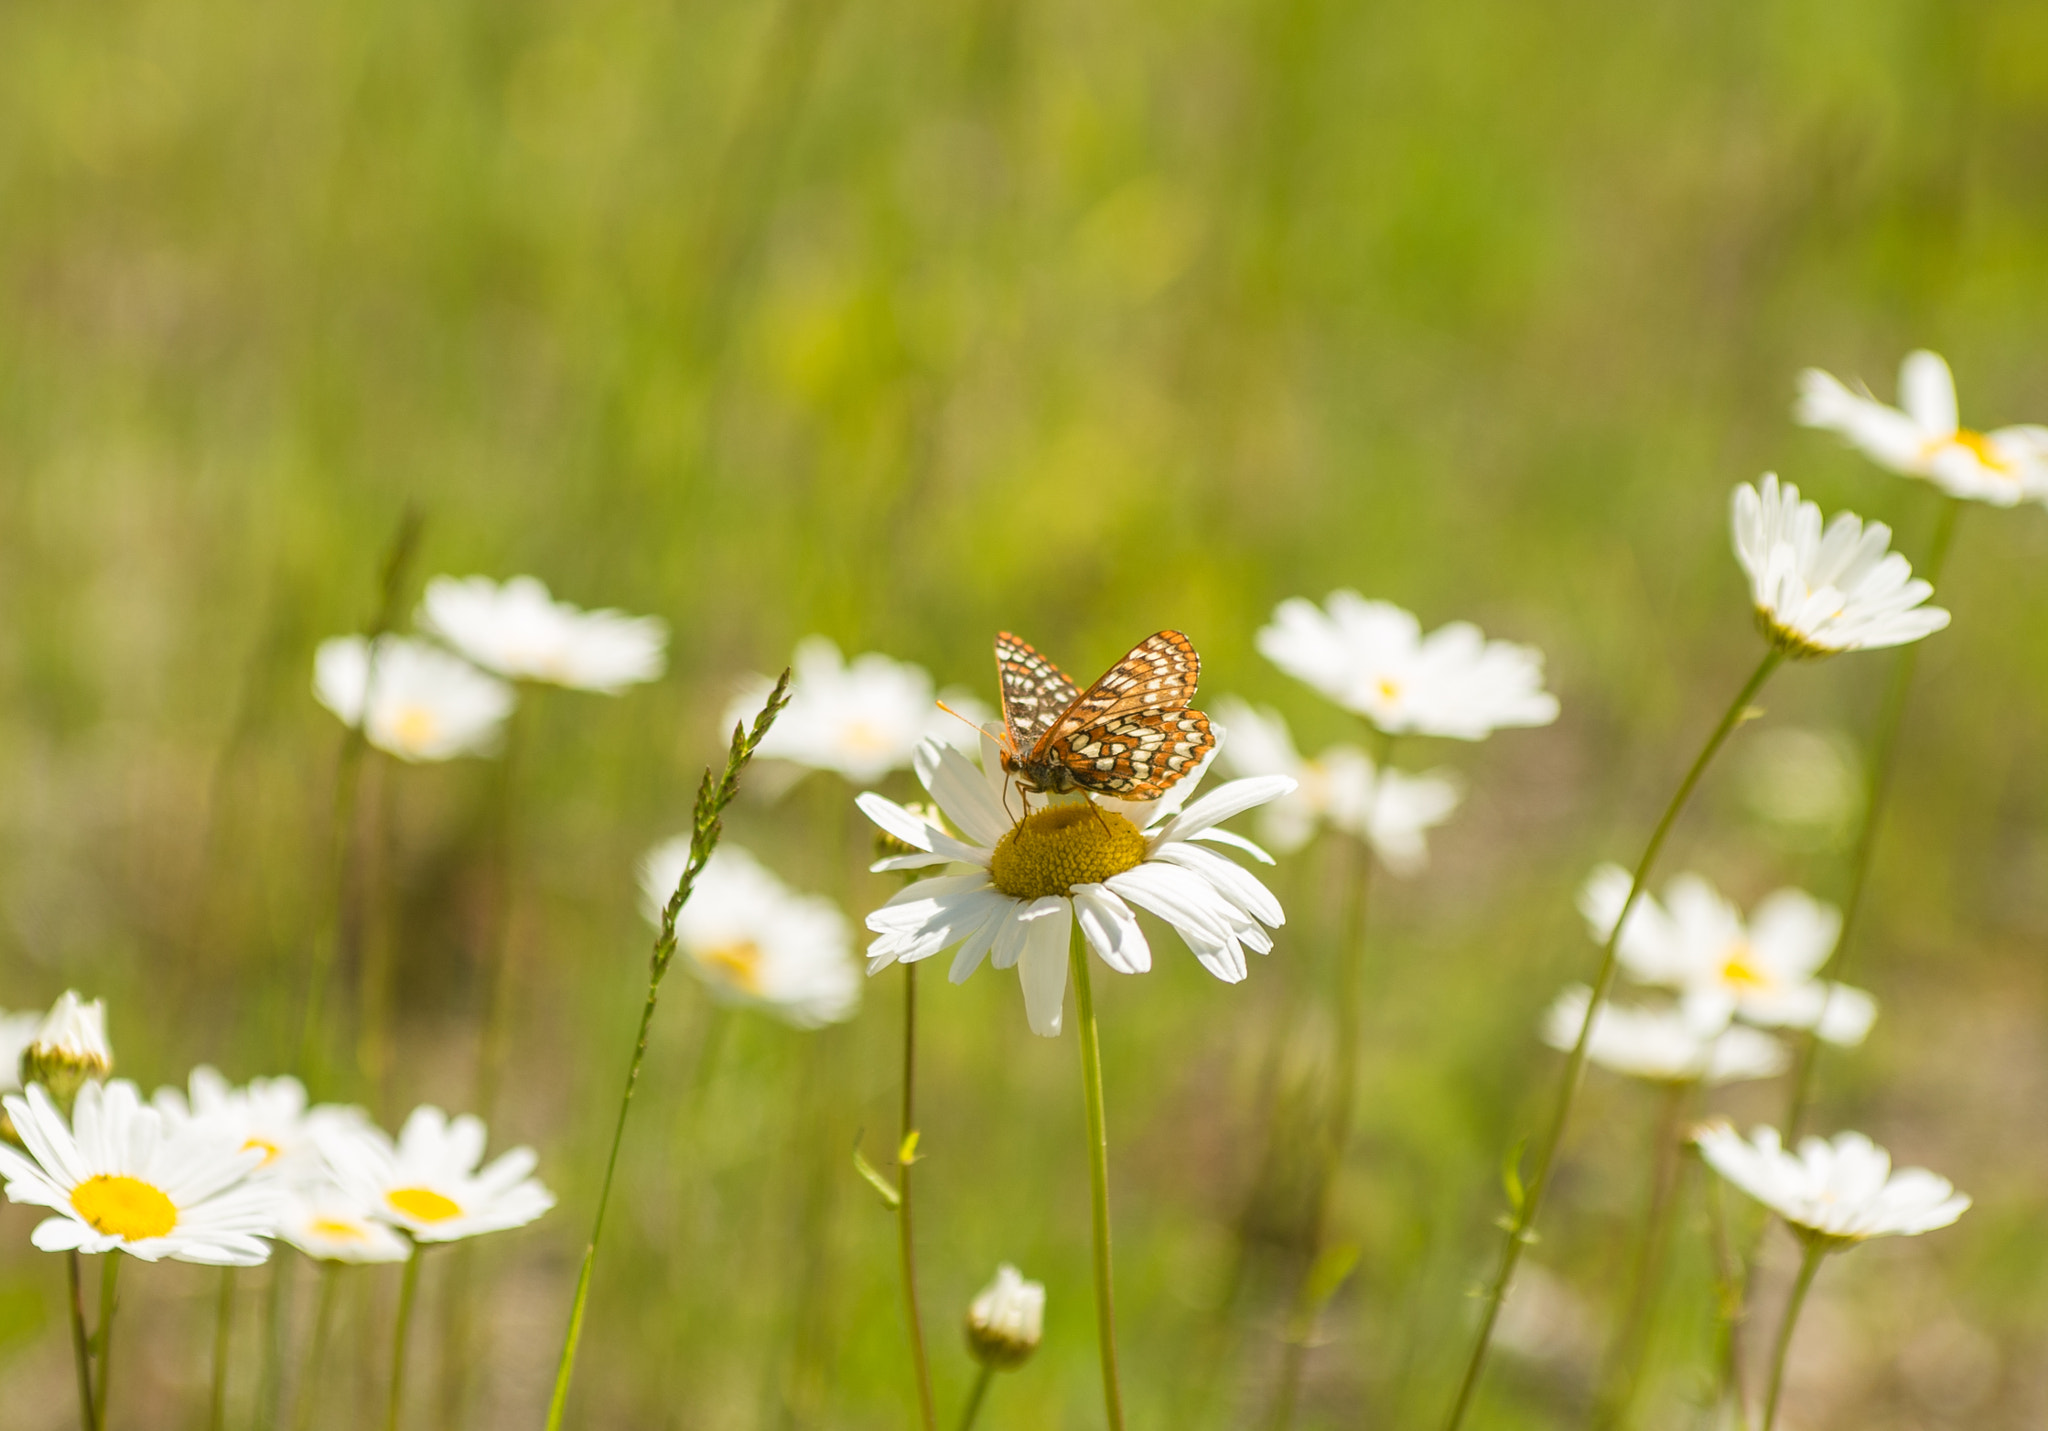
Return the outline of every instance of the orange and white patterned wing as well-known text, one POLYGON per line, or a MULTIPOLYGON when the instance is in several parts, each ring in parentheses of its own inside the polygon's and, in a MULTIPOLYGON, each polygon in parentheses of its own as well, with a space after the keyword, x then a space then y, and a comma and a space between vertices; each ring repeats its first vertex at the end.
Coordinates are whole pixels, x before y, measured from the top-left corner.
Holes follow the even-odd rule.
POLYGON ((1027 643, 1007 632, 999 632, 995 640, 1004 718, 1015 754, 1032 751, 1076 700, 1080 691, 1066 674, 1027 643))
POLYGON ((1170 630, 1157 633, 1138 645, 1075 700, 1031 754, 1032 764, 1050 760, 1063 765, 1080 788, 1127 800, 1142 801, 1158 798, 1199 764, 1216 742, 1206 715, 1189 708, 1199 680, 1200 657, 1184 633, 1170 630))

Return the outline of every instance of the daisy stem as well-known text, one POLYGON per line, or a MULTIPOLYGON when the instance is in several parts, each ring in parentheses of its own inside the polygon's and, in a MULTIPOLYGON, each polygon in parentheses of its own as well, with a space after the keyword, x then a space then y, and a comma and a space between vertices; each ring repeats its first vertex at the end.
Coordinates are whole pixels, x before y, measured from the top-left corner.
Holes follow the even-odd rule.
POLYGON ((221 1269, 214 1338, 209 1423, 210 1431, 225 1431, 229 1358, 235 1297, 236 1268, 229 1266, 221 1269))
POLYGON ((916 1157, 915 1088, 916 1007, 917 964, 908 962, 902 966, 904 978, 903 1053, 900 1138, 898 1148, 897 1206, 900 1266, 904 1289, 905 1309, 918 1392, 921 1424, 928 1431, 936 1431, 937 1422, 928 1356, 919 1303, 912 1204, 912 1165, 916 1157))
POLYGON ((957 1431, 971 1431, 976 1421, 994 1374, 994 1367, 984 1363, 980 1368, 966 1404, 957 1431))
POLYGON ((1776 1341, 1761 1431, 1773 1431, 1791 1342, 1804 1301, 1827 1250, 1825 1239, 1814 1237, 1807 1241, 1801 1267, 1794 1285, 1776 1341))
POLYGON ((91 1353, 86 1328, 83 1299, 80 1254, 74 1250, 67 1254, 67 1264, 73 1345, 77 1377, 82 1431, 96 1431, 97 1425, 91 1371, 91 1353))
POLYGON ((265 1302, 265 1333, 258 1391, 258 1425, 268 1428, 275 1426, 279 1420, 283 1383, 283 1370, 288 1340, 287 1318, 290 1307, 290 1277, 295 1264, 293 1259, 280 1254, 272 1258, 265 1302))
POLYGON ((401 1420, 409 1327, 416 1296, 424 1249, 415 1244, 406 1262, 402 1277, 394 1331, 391 1373, 385 1427, 387 1431, 397 1431, 401 1420))
POLYGON ((1626 1426, 1641 1384, 1653 1337, 1655 1309, 1664 1278, 1669 1235, 1683 1172, 1681 1131, 1696 1083, 1673 1083, 1663 1086, 1653 1134, 1650 1191, 1620 1334, 1612 1351, 1602 1409, 1596 1425, 1607 1429, 1626 1426))
POLYGON ((118 1306, 117 1290, 120 1256, 110 1250, 103 1258, 96 1341, 97 1365, 93 1401, 96 1431, 104 1431, 107 1421, 113 1324, 118 1306))
POLYGON ((1601 961, 1578 1037, 1561 1076, 1555 1103, 1528 1181, 1517 1198, 1466 1368, 1445 1426, 1447 1431, 1461 1427, 1476 1393, 1486 1361, 1493 1331, 1524 1247, 1528 1244, 1583 1074, 1592 1028, 1616 974, 1618 940, 1671 830, 1707 768, 1735 728, 1750 716, 1751 702, 1785 657, 1775 646, 1766 653, 1719 720, 1659 820, 1637 863, 1628 895, 1603 946, 1601 961))
POLYGON ((1743 1318, 1747 1267, 1736 1255, 1729 1229, 1726 1202, 1721 1179, 1708 1178, 1706 1191, 1714 1259, 1716 1300, 1716 1359, 1719 1377, 1716 1401, 1732 1400, 1738 1431, 1750 1431, 1750 1427, 1737 1330, 1743 1318))
POLYGON ((303 1381, 298 1390, 298 1400, 293 1424, 295 1431, 309 1431, 319 1399, 318 1392, 340 1284, 341 1263, 329 1261, 321 1264, 319 1294, 312 1337, 303 1381))
POLYGON ((1110 1431, 1123 1431, 1124 1419, 1117 1363, 1111 1257, 1106 1128, 1098 1032, 1091 987, 1086 940, 1078 919, 1073 922, 1070 935, 1070 964, 1075 982, 1087 1117, 1091 1188, 1093 1268, 1099 1344, 1107 1420, 1110 1431))

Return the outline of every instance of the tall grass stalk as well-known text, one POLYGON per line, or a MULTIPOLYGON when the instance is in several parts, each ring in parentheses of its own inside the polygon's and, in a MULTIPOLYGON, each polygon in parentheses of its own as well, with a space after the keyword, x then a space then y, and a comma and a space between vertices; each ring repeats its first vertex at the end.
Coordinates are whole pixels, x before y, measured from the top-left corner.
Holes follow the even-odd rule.
POLYGON ((1086 1106, 1092 1218, 1093 1273, 1106 1418, 1110 1431, 1123 1431, 1124 1421, 1116 1344, 1108 1193, 1107 1142, 1098 1030, 1092 995, 1086 938, 1076 917, 1070 932, 1070 964, 1075 985, 1086 1106))
POLYGON ((737 793, 739 776, 787 702, 791 673, 785 668, 750 729, 736 725, 722 775, 705 771, 694 806, 689 858, 675 890, 663 911, 660 929, 650 957, 648 990, 628 1067, 591 1232, 579 1273, 546 1420, 548 1431, 561 1427, 587 1306, 593 1270, 633 1095, 645 1056, 661 983, 677 949, 676 922, 722 832, 721 814, 737 793))
POLYGON ((917 964, 903 964, 904 996, 901 1114, 898 1150, 897 1203, 900 1266, 905 1302, 905 1312, 917 1386, 921 1423, 926 1431, 936 1431, 937 1424, 927 1347, 920 1310, 916 1264, 912 1188, 912 1168, 917 1155, 918 1132, 915 1117, 915 1077, 917 964))
POLYGON ((1583 1074, 1591 1032, 1616 974, 1616 953, 1620 936, 1676 820, 1708 767, 1735 728, 1749 716, 1752 701, 1785 657, 1774 645, 1768 650, 1721 717, 1660 818, 1635 867, 1630 891, 1604 944, 1581 1029, 1560 1078, 1555 1103, 1526 1186, 1510 1188, 1513 1208, 1473 1345, 1445 1425, 1451 1431, 1462 1426, 1480 1383, 1496 1323, 1524 1247, 1528 1244, 1583 1074))
POLYGON ((424 1247, 414 1244, 403 1271, 395 1321, 385 1431, 397 1431, 401 1421, 410 1324, 417 1294, 421 1263, 424 1259, 424 1247))

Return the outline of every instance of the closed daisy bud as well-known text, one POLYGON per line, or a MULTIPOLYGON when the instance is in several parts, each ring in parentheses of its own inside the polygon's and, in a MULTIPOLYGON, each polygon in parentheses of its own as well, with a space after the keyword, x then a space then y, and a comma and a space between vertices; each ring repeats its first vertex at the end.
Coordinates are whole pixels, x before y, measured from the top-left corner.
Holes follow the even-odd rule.
POLYGON ((1013 1369, 1029 1358, 1042 1339, 1045 1290, 1042 1283, 1026 1280, 1013 1265, 1000 1264, 993 1282, 972 1300, 965 1323, 970 1352, 978 1362, 993 1369, 1013 1369))
POLYGON ((101 1082, 111 1074, 113 1059, 106 1035, 104 1003, 100 1000, 83 1002, 74 991, 64 992, 21 1055, 19 1068, 22 1084, 42 1084, 60 1107, 68 1109, 80 1089, 89 1082, 101 1082))

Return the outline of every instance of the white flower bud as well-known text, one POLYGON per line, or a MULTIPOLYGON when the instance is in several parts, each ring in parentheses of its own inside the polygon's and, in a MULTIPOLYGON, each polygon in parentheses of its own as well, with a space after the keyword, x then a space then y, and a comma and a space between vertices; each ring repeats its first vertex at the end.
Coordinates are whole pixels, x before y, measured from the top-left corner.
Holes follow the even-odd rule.
POLYGON ((113 1059, 106 1035, 104 1001, 83 1002, 74 991, 64 992, 21 1055, 20 1072, 22 1084, 41 1083, 60 1106, 67 1108, 84 1083, 103 1081, 111 1074, 113 1059))
POLYGON ((993 1282, 972 1301, 965 1324, 971 1354, 981 1363, 995 1369, 1009 1369, 1021 1365, 1040 1344, 1046 1291, 1041 1283, 1026 1280, 1013 1265, 1000 1264, 993 1282))

